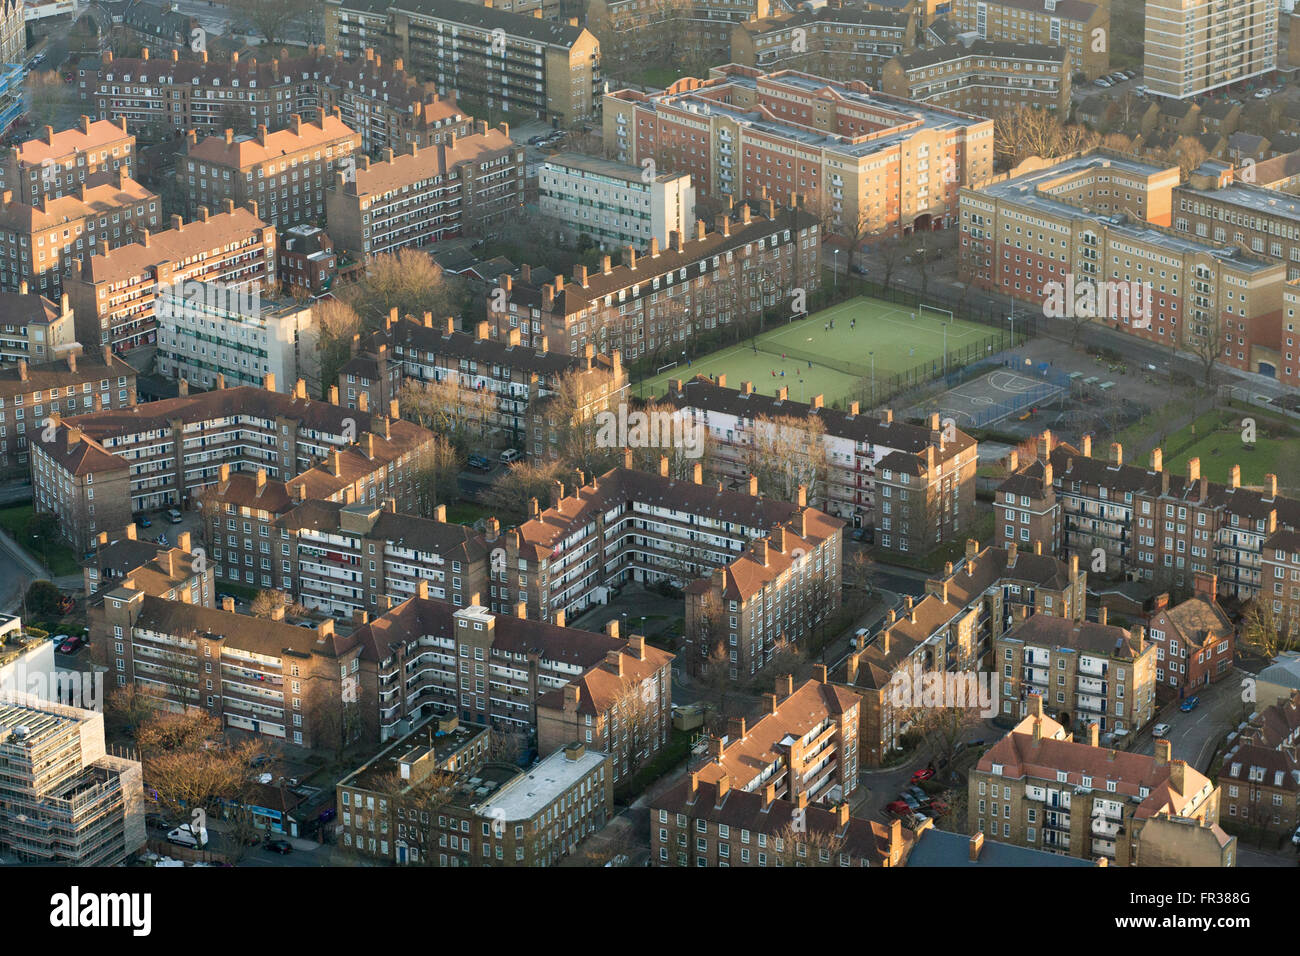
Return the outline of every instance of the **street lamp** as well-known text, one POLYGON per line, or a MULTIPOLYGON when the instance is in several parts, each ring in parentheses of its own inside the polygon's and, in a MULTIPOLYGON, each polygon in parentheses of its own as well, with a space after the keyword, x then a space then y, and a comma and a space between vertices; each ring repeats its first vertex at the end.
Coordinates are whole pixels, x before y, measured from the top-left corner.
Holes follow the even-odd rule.
POLYGON ((833 288, 837 288, 838 270, 838 248, 833 248, 833 288))

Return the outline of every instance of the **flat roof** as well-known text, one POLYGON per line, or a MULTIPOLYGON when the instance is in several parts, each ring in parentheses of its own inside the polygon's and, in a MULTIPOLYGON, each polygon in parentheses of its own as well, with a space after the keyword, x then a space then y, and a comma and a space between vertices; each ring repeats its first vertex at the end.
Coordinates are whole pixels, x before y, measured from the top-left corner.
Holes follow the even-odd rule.
POLYGON ((550 755, 524 774, 505 784, 486 802, 478 806, 476 812, 481 816, 497 816, 510 821, 531 819, 608 759, 608 754, 599 751, 585 750, 581 757, 570 759, 567 751, 563 749, 550 755))
MULTIPOLYGON (((581 170, 608 177, 638 184, 644 183, 642 167, 634 165, 574 152, 563 152, 546 158, 541 165, 545 166, 552 165, 581 170)), ((690 173, 680 172, 659 173, 655 178, 654 182, 666 182, 685 177, 689 178, 690 173)))
POLYGON ((1265 271, 1279 267, 1277 262, 1256 260, 1239 256, 1235 247, 1216 244, 1178 235, 1147 223, 1131 223, 1124 216, 1098 211, 1085 211, 1082 207, 1050 197, 1039 191, 1040 186, 1068 175, 1089 172, 1125 172, 1144 177, 1163 171, 1165 167, 1116 156, 1091 154, 1071 158, 1060 163, 1010 179, 990 184, 974 191, 980 196, 1009 201, 1032 210, 1075 219, 1089 219, 1107 227, 1115 235, 1185 253, 1199 253, 1234 262, 1245 271, 1265 271))
MULTIPOLYGON (((662 107, 704 116, 724 115, 743 127, 811 147, 822 147, 857 159, 886 150, 915 135, 918 129, 914 124, 919 120, 923 130, 952 130, 991 122, 985 118, 931 106, 921 101, 900 99, 873 91, 867 92, 851 89, 841 82, 790 71, 756 76, 727 72, 728 66, 713 68, 717 85, 675 93, 659 92, 637 102, 640 107, 654 111, 662 107), (780 122, 756 111, 749 111, 699 94, 717 91, 725 86, 742 87, 758 92, 760 80, 810 94, 831 88, 838 99, 851 105, 893 115, 899 125, 897 129, 876 131, 870 138, 857 143, 840 134, 825 133, 803 126, 780 122)), ((882 122, 888 122, 890 117, 881 116, 882 122)))

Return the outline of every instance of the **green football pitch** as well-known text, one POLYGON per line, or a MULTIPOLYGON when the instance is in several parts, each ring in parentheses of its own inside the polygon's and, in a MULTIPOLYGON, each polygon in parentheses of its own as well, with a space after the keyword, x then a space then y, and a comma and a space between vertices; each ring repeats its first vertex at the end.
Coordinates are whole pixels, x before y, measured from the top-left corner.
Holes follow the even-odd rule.
POLYGON ((951 371, 963 360, 971 361, 1009 346, 1009 334, 990 327, 951 318, 947 312, 858 297, 722 350, 679 363, 642 383, 637 392, 647 398, 663 395, 670 379, 725 375, 727 387, 738 388, 742 381, 752 381, 757 392, 771 395, 784 386, 792 400, 805 401, 820 393, 827 404, 870 395, 872 373, 881 392, 903 375, 922 382, 942 374, 945 342, 951 371))

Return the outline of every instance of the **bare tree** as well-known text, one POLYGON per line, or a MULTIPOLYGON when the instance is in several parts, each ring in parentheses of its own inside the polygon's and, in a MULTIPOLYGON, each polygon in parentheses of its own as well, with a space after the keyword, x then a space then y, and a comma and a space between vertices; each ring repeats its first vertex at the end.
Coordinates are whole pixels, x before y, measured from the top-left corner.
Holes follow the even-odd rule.
POLYGON ((1283 619, 1274 611, 1271 601, 1261 595, 1250 601, 1243 618, 1240 633, 1242 643, 1262 656, 1271 659, 1281 652, 1292 648, 1295 643, 1295 635, 1292 622, 1283 619))
POLYGON ((348 304, 336 298, 331 298, 315 303, 311 309, 319 330, 318 345, 320 374, 323 390, 328 391, 329 385, 336 384, 340 371, 351 357, 353 336, 362 331, 362 322, 356 311, 348 304))
POLYGON ((1210 388, 1213 383, 1215 367, 1228 348, 1228 337, 1223 318, 1214 305, 1203 312, 1194 312, 1184 320, 1188 333, 1185 337, 1184 343, 1200 361, 1203 371, 1205 388, 1210 388))
MULTIPOLYGON (((926 704, 917 704, 911 708, 907 715, 907 720, 899 722, 909 724, 909 730, 916 732, 925 743, 933 761, 945 766, 951 762, 957 751, 958 746, 970 732, 980 725, 982 719, 978 704, 971 706, 930 706, 926 704)), ((936 674, 941 680, 944 675, 936 674)))
POLYGON ((849 591, 853 609, 857 612, 864 610, 870 603, 875 590, 876 563, 866 550, 857 550, 843 564, 843 577, 844 585, 849 591))
POLYGON ((1167 162, 1178 165, 1184 177, 1200 166, 1210 158, 1208 152, 1199 140, 1192 136, 1180 136, 1173 145, 1162 157, 1167 162))
POLYGON ((198 708, 179 713, 159 710, 139 727, 137 741, 146 789, 156 795, 159 806, 172 814, 189 813, 196 808, 215 809, 219 801, 244 802, 251 786, 252 770, 268 755, 261 741, 229 742, 225 739, 219 719, 198 708))
POLYGON ((404 248, 393 254, 380 254, 369 261, 364 279, 337 292, 355 311, 367 328, 378 328, 395 308, 399 318, 408 315, 421 316, 425 311, 437 316, 453 314, 460 303, 463 293, 461 281, 445 274, 442 268, 425 252, 418 249, 404 248))
POLYGON ((622 449, 609 446, 600 440, 600 430, 596 415, 611 410, 614 396, 600 387, 604 384, 603 377, 590 372, 574 371, 561 376, 556 380, 554 392, 539 411, 555 438, 554 446, 559 459, 569 470, 580 469, 587 474, 602 474, 621 460, 622 449))
MULTIPOLYGON (((839 866, 839 856, 844 847, 843 837, 833 829, 819 827, 811 830, 805 822, 801 825, 796 823, 788 824, 779 831, 770 842, 775 865, 797 867, 822 867, 839 866)), ((799 818, 806 822, 806 815, 799 818)))
POLYGON ((440 435, 435 436, 423 455, 421 467, 414 473, 416 513, 427 518, 433 518, 438 505, 453 500, 458 494, 458 476, 465 460, 457 448, 440 435))
POLYGON ((472 447, 481 447, 494 427, 493 421, 498 405, 496 395, 485 388, 474 388, 462 383, 459 378, 449 377, 440 381, 421 381, 410 379, 404 381, 399 390, 399 404, 403 417, 441 434, 460 451, 466 451, 472 447))
POLYGON ((272 46, 284 43, 288 38, 288 30, 294 23, 304 19, 314 7, 313 0, 278 0, 274 3, 268 3, 263 0, 229 0, 230 9, 248 24, 272 46))
POLYGON ((746 455, 746 466, 751 474, 757 477, 760 490, 778 500, 794 502, 800 485, 806 489, 809 502, 819 497, 828 472, 828 463, 825 445, 825 421, 815 413, 801 418, 796 416, 760 416, 754 420, 751 432, 753 438, 746 455))
POLYGON ((1098 141, 1097 134, 1081 125, 1064 123, 1061 118, 1045 109, 1022 105, 1010 110, 1000 112, 994 119, 995 150, 1003 164, 1013 166, 1032 156, 1051 159, 1087 148, 1098 141))
POLYGON ((563 481, 568 470, 561 462, 534 462, 521 461, 511 464, 494 483, 482 493, 480 499, 485 506, 505 514, 523 515, 531 499, 537 499, 541 508, 545 508, 557 481, 563 481))
POLYGON ((305 614, 305 608, 296 602, 284 592, 276 590, 262 590, 255 597, 250 605, 250 613, 257 618, 270 619, 282 608, 286 615, 300 616, 305 614))

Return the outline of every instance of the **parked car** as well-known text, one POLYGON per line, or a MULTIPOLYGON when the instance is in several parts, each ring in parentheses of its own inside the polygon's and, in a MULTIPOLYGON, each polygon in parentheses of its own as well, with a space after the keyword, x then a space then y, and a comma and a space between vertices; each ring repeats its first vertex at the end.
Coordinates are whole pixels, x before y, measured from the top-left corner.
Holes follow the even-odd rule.
POLYGON ((922 804, 909 794, 901 794, 899 799, 903 802, 914 812, 918 811, 922 804))
POLYGON ((910 796, 923 806, 931 802, 931 797, 923 790, 915 786, 911 786, 904 791, 905 795, 910 796))
POLYGON ((1158 739, 1163 738, 1167 735, 1170 729, 1169 724, 1159 723, 1154 726, 1152 731, 1153 737, 1158 739))
POLYGON ((280 839, 276 840, 268 840, 265 845, 266 849, 281 855, 286 855, 292 852, 293 848, 291 843, 286 840, 280 839))
POLYGON ((1095 81, 1095 85, 1104 88, 1109 88, 1114 85, 1110 81, 1103 77, 1096 79, 1095 81))
POLYGON ((1199 704, 1199 697, 1193 696, 1186 699, 1180 704, 1180 710, 1185 713, 1193 711, 1199 704))
POLYGON ((924 768, 916 771, 912 774, 911 778, 913 782, 918 782, 931 779, 935 776, 935 770, 928 768, 924 768))
POLYGON ((1131 79, 1137 76, 1138 71, 1130 68, 1122 71, 1127 78, 1131 79))
POLYGON ((935 816, 942 816, 947 814, 949 810, 948 805, 942 801, 933 801, 929 808, 929 812, 935 816))
POLYGON ((541 135, 536 135, 529 138, 527 144, 531 146, 538 146, 544 141, 545 137, 541 135))
POLYGON ((1295 832, 1292 837, 1292 843, 1295 845, 1300 846, 1300 827, 1295 832))
POLYGON ((70 636, 66 634, 60 634, 51 636, 50 641, 57 646, 69 640, 70 636))
POLYGON ((865 276, 869 274, 868 270, 866 266, 859 263, 854 265, 852 271, 856 274, 865 276))
POLYGON ((491 471, 493 466, 489 459, 482 455, 477 454, 468 456, 467 463, 470 468, 483 471, 491 471))
POLYGON ((503 463, 511 463, 519 460, 522 456, 521 452, 517 449, 513 448, 509 448, 501 452, 500 459, 503 463))
POLYGON ((912 812, 912 808, 905 802, 901 800, 896 800, 886 805, 885 809, 888 813, 900 815, 906 815, 912 812))
POLYGON ((171 524, 181 523, 183 519, 182 513, 177 508, 172 508, 167 511, 167 516, 171 524))
POLYGON ((80 649, 85 643, 85 638, 79 635, 75 635, 70 637, 58 646, 57 650, 61 653, 68 654, 73 653, 80 649))
POLYGON ((1254 99, 1263 99, 1267 98, 1272 95, 1272 91, 1267 89, 1263 89, 1258 91, 1254 94, 1254 99))
POLYGON ((151 527, 152 522, 148 515, 140 514, 136 516, 135 520, 138 525, 143 528, 151 527))

